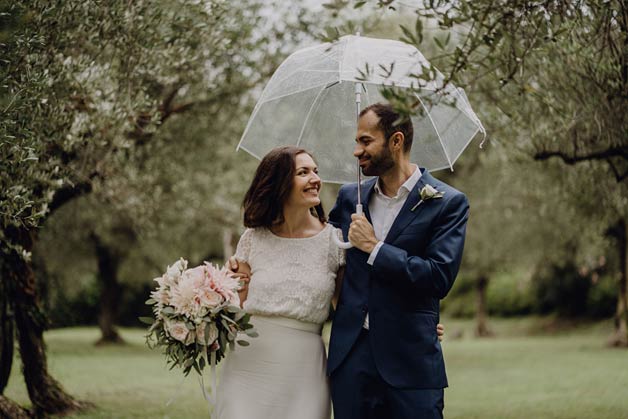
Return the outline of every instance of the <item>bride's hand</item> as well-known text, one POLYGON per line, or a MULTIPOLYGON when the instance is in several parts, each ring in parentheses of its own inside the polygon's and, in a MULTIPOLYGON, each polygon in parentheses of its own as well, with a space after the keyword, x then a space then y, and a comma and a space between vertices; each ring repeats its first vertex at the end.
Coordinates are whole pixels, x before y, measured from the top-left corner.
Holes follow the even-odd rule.
POLYGON ((246 269, 246 266, 241 266, 247 264, 240 264, 235 257, 236 256, 232 256, 228 260, 227 267, 232 272, 232 276, 239 279, 242 282, 241 289, 242 290, 249 286, 248 285, 250 281, 250 270, 246 269))
POLYGON ((247 263, 239 263, 235 256, 231 256, 228 261, 227 264, 228 269, 232 272, 232 276, 236 278, 240 281, 240 288, 238 292, 240 298, 241 306, 242 306, 248 295, 248 288, 250 281, 250 268, 247 263))

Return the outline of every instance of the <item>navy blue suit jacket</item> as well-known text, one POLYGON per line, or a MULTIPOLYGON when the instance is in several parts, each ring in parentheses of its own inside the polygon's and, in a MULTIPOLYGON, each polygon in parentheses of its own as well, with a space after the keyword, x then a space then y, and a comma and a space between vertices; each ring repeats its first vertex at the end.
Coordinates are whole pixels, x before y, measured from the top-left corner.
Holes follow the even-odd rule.
MULTIPOLYGON (((448 387, 441 347, 436 332, 439 315, 440 300, 447 295, 454 282, 461 262, 469 209, 468 201, 464 194, 431 176, 422 168, 422 175, 393 224, 372 266, 367 264, 368 254, 356 248, 347 249, 346 258, 347 262, 340 296, 332 327, 327 368, 330 375, 340 366, 355 342, 363 325, 365 314, 369 313, 369 340, 378 372, 389 385, 399 388, 431 389, 448 387), (445 194, 442 198, 423 201, 415 210, 411 210, 420 200, 420 191, 427 183, 445 194)), ((330 223, 341 229, 346 240, 357 198, 357 183, 341 187, 335 206, 329 214, 330 223)), ((377 179, 370 179, 362 185, 362 202, 365 214, 372 224, 367 206, 377 179)))

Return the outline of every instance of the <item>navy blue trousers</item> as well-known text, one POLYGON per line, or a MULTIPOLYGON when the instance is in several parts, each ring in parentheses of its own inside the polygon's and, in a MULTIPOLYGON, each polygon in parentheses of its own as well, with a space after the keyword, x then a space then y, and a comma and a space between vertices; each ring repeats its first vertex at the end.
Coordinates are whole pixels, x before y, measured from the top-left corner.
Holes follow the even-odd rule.
POLYGON ((443 419, 444 389, 401 389, 390 386, 382 379, 377 370, 370 348, 368 331, 363 329, 357 341, 345 360, 333 373, 330 378, 333 407, 335 419, 443 419))

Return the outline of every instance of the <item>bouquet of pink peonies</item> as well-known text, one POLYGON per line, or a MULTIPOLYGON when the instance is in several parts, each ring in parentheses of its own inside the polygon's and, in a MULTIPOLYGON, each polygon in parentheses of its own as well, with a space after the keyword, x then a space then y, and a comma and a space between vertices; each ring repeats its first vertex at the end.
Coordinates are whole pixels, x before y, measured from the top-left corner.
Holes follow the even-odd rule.
MULTIPOLYGON (((151 298, 145 303, 153 306, 154 317, 141 318, 141 320, 151 325, 147 337, 147 344, 151 347, 164 347, 167 361, 172 367, 181 366, 186 377, 193 368, 200 375, 205 366, 210 365, 214 366, 224 357, 227 346, 233 346, 240 331, 251 337, 257 337, 257 333, 250 322, 250 315, 241 310, 238 292, 241 283, 225 268, 220 269, 206 262, 198 267, 187 269, 187 261, 181 258, 160 277, 155 279, 158 284, 158 288, 151 292, 151 298)), ((238 344, 245 346, 250 342, 237 339, 238 344)))

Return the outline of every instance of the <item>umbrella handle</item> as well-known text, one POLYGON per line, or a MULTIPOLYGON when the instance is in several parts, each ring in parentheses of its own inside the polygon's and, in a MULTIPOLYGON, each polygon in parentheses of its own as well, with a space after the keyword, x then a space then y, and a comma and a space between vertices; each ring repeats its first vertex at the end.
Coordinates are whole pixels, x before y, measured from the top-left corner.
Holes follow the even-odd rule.
MULTIPOLYGON (((344 249, 348 249, 353 247, 353 245, 349 242, 344 242, 340 240, 336 234, 332 234, 332 238, 334 242, 339 248, 344 249)), ((362 204, 357 204, 356 207, 356 214, 361 215, 363 214, 363 208, 362 204)))

